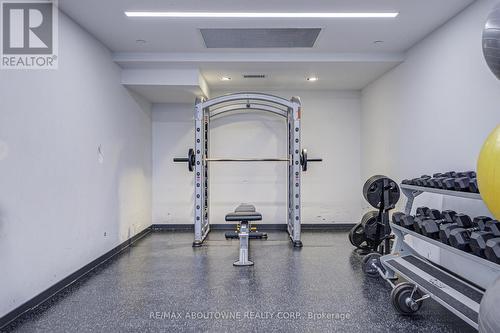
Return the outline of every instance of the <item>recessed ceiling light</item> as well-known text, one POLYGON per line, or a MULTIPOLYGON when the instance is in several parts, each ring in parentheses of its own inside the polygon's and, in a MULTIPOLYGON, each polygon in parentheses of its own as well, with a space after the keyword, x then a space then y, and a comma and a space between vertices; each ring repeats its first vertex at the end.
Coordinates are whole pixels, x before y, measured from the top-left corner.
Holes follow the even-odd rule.
POLYGON ((308 77, 306 80, 310 82, 313 82, 318 81, 318 77, 314 77, 315 76, 311 77, 308 77))
POLYGON ((221 77, 221 81, 230 81, 231 79, 231 77, 223 76, 225 77, 221 77))
POLYGON ((375 45, 379 45, 384 43, 384 41, 382 40, 376 40, 373 42, 375 45))
POLYGON ((394 18, 398 16, 399 12, 332 12, 328 13, 318 12, 309 13, 303 12, 172 12, 150 11, 125 11, 125 15, 129 17, 159 17, 182 18, 394 18))
POLYGON ((137 39, 136 42, 138 44, 145 44, 148 42, 146 40, 142 39, 137 39))

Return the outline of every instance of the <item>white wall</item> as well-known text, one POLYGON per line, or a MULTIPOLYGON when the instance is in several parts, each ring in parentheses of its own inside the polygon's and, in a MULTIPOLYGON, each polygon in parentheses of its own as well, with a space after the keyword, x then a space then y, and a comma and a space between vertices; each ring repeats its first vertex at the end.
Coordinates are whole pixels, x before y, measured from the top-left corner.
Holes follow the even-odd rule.
POLYGON ((60 42, 59 69, 54 71, 0 71, 0 262, 3 268, 0 279, 0 317, 103 254, 151 224, 151 121, 150 106, 128 92, 120 83, 120 70, 112 61, 108 50, 65 16, 60 16, 60 42), (100 164, 98 153, 98 145, 102 145, 103 159, 100 164))
MULTIPOLYGON (((477 2, 418 44, 409 50, 406 61, 364 89, 362 95, 362 171, 363 179, 378 173, 386 174, 398 180, 450 170, 474 170, 479 152, 484 140, 500 121, 499 101, 500 97, 500 83, 489 70, 483 58, 481 46, 482 30, 489 11, 497 1, 482 0, 477 2)), ((447 208, 475 215, 489 213, 481 201, 464 200, 426 194, 419 197, 414 206, 428 205, 438 208, 447 208)))
MULTIPOLYGON (((270 92, 288 99, 292 96, 300 96, 303 104, 302 127, 302 146, 308 149, 310 157, 322 157, 325 162, 312 164, 307 172, 303 174, 303 223, 351 222, 359 220, 361 212, 360 155, 360 95, 356 92, 311 91, 270 92)), ((153 106, 153 223, 193 223, 193 174, 188 172, 186 164, 173 164, 172 159, 177 156, 185 157, 188 148, 193 147, 194 137, 193 104, 159 104, 153 106)), ((286 163, 243 163, 211 163, 211 223, 224 223, 224 215, 235 208, 240 202, 252 202, 264 216, 264 223, 286 223, 286 163)), ((211 157, 284 157, 286 153, 286 122, 266 115, 244 114, 211 121, 211 157)), ((217 96, 228 92, 214 92, 211 96, 217 96)))

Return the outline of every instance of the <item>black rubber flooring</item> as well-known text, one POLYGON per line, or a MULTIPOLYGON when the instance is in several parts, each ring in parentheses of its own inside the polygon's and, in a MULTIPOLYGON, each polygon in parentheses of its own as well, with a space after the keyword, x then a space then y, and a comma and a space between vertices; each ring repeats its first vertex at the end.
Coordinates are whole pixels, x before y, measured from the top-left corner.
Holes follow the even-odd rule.
POLYGON ((268 240, 252 240, 250 252, 255 265, 251 267, 232 267, 238 255, 238 240, 225 240, 222 232, 212 232, 202 248, 192 249, 192 233, 156 232, 146 237, 115 259, 105 264, 42 307, 8 327, 9 331, 26 332, 270 332, 474 332, 472 328, 432 300, 427 300, 418 314, 411 317, 397 316, 390 303, 390 287, 384 280, 365 278, 360 268, 362 257, 354 252, 344 232, 303 232, 303 249, 293 249, 285 232, 271 232, 268 240))

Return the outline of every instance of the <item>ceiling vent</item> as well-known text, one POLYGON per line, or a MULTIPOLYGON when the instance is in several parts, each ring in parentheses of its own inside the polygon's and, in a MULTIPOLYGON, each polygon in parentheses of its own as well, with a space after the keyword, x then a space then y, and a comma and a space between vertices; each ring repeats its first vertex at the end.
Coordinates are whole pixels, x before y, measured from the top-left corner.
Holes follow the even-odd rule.
POLYGON ((266 75, 264 74, 243 74, 243 78, 248 79, 262 79, 266 78, 266 75))
POLYGON ((204 41, 207 48, 294 48, 301 47, 308 48, 313 47, 321 30, 320 28, 270 28, 266 29, 200 29, 204 41))

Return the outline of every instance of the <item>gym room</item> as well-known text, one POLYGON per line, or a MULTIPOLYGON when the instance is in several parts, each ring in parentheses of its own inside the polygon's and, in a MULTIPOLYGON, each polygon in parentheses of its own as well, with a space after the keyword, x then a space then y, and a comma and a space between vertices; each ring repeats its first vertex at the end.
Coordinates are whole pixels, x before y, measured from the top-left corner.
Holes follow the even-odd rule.
POLYGON ((298 0, 278 1, 182 0, 0 0, 0 332, 468 332, 499 333, 500 327, 500 0, 298 0))

